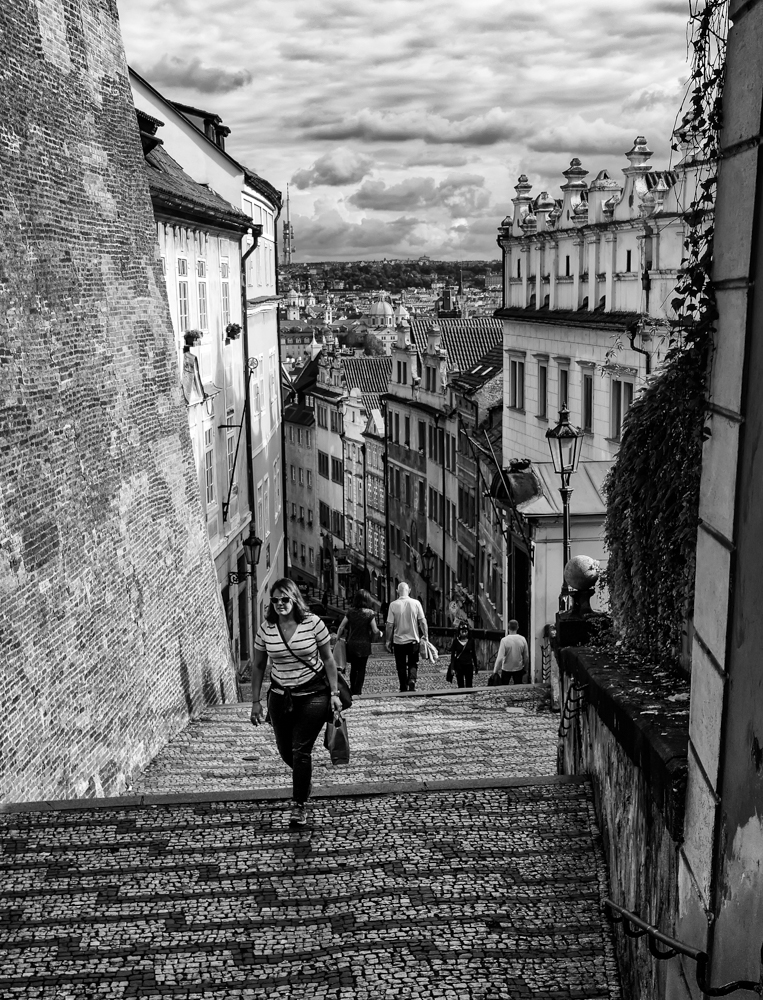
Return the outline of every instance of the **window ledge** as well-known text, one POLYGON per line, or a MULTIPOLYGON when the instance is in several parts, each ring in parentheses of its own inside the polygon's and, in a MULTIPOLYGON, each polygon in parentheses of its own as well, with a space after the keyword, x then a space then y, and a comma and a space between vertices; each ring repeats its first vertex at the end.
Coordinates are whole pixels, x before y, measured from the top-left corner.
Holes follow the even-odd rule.
POLYGON ((549 418, 547 416, 539 414, 536 414, 536 420, 546 424, 549 422, 549 418))

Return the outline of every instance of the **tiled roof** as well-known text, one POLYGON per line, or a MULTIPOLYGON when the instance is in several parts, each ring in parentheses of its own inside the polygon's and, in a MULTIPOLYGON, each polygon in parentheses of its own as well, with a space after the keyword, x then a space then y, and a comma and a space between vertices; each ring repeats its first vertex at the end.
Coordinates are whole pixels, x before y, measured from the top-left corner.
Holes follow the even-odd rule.
MULTIPOLYGON (((502 343, 502 322, 494 317, 475 317, 473 318, 440 318, 436 320, 441 330, 443 343, 447 351, 449 368, 454 371, 465 372, 474 365, 477 360, 485 355, 494 347, 502 343)), ((435 319, 414 319, 411 323, 411 330, 417 349, 422 352, 426 349, 428 331, 435 319)))
POLYGON ((306 426, 312 426, 315 422, 313 409, 303 404, 294 403, 286 406, 283 413, 283 418, 285 422, 306 426))
POLYGON ((348 388, 359 388, 363 394, 368 393, 380 394, 387 391, 392 369, 392 359, 388 356, 377 356, 375 357, 360 357, 343 359, 342 366, 348 388))
POLYGON ((362 393, 363 404, 367 414, 371 414, 373 410, 381 411, 381 399, 380 394, 372 393, 362 393))
POLYGON ((642 318, 641 314, 636 312, 592 311, 585 309, 574 310, 556 309, 542 309, 515 307, 509 307, 496 310, 497 317, 548 324, 599 327, 618 329, 626 328, 639 322, 642 318))
POLYGON ((503 349, 502 340, 482 357, 478 358, 468 370, 460 373, 452 379, 453 383, 458 388, 462 387, 467 391, 472 392, 477 390, 500 374, 502 375, 503 363, 503 349))
POLYGON ((188 215, 214 224, 227 226, 243 232, 252 227, 251 219, 209 188, 194 181, 170 155, 160 146, 156 146, 145 156, 146 170, 153 206, 182 215, 188 215))

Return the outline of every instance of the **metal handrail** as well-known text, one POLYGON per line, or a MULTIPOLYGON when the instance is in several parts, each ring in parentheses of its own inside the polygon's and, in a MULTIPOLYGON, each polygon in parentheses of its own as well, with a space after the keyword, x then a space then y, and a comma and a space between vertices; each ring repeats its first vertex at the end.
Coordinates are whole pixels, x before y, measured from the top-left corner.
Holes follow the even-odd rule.
POLYGON ((710 997, 725 996, 737 991, 744 990, 763 996, 763 945, 760 958, 761 964, 760 980, 756 983, 751 981, 739 980, 717 987, 711 987, 707 981, 709 957, 706 952, 692 947, 676 939, 664 934, 632 912, 616 904, 606 897, 603 901, 603 907, 608 920, 613 924, 622 923, 625 934, 632 938, 648 937, 648 946, 651 954, 659 960, 667 960, 678 954, 682 954, 696 962, 695 978, 700 991, 710 997), (657 942, 667 947, 663 950, 657 947, 657 942))
POLYGON ((541 677, 542 683, 546 684, 550 682, 551 662, 551 642, 546 638, 541 644, 541 677))
POLYGON ((559 739, 563 739, 569 731, 571 724, 577 713, 578 707, 585 699, 587 684, 580 684, 576 681, 572 681, 568 689, 561 715, 560 722, 557 735, 559 739))

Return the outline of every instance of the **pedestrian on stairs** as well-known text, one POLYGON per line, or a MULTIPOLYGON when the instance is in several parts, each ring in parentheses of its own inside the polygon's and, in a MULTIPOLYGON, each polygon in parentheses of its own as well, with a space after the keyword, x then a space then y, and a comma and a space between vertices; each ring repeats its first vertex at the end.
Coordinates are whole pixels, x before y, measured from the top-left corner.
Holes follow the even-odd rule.
POLYGON ((501 685, 518 684, 522 682, 523 675, 529 664, 529 652, 526 639, 518 634, 519 622, 513 619, 508 622, 508 634, 501 639, 494 667, 493 673, 499 675, 501 685))
POLYGON ((459 688, 466 687, 470 689, 473 685, 473 673, 480 671, 476 656, 476 645, 467 622, 461 621, 458 625, 456 634, 450 649, 451 658, 449 672, 454 674, 459 688))
POLYGON ((367 591, 360 589, 353 599, 353 606, 346 614, 339 626, 337 633, 338 638, 344 637, 346 632, 346 647, 347 659, 350 665, 350 688, 353 696, 361 694, 365 678, 367 662, 372 652, 372 641, 382 641, 383 637, 377 626, 376 613, 370 606, 371 596, 367 591))
POLYGON ((421 639, 428 639, 428 627, 421 603, 416 599, 409 597, 410 589, 408 583, 402 582, 397 587, 398 599, 390 603, 387 617, 385 635, 385 644, 388 651, 393 653, 395 659, 400 691, 415 691, 416 685, 421 639))
POLYGON ((270 606, 255 638, 252 668, 252 699, 251 722, 256 726, 267 720, 260 698, 267 660, 271 662, 271 685, 267 697, 268 717, 272 724, 279 756, 292 770, 293 805, 290 821, 292 825, 303 826, 308 822, 306 806, 310 795, 312 771, 312 749, 321 730, 331 716, 341 713, 342 705, 339 697, 337 668, 331 650, 328 630, 324 622, 309 610, 296 584, 283 577, 270 586, 270 606))

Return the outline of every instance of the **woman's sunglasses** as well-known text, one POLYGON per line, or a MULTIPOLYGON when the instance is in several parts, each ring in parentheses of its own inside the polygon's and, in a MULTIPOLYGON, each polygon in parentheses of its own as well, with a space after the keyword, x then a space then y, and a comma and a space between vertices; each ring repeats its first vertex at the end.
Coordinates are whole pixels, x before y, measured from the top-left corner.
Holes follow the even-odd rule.
POLYGON ((292 603, 293 599, 289 597, 282 598, 272 598, 272 603, 275 605, 287 605, 292 603))

